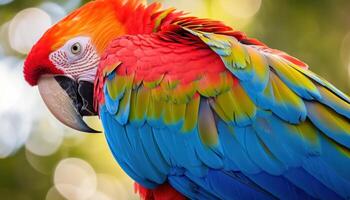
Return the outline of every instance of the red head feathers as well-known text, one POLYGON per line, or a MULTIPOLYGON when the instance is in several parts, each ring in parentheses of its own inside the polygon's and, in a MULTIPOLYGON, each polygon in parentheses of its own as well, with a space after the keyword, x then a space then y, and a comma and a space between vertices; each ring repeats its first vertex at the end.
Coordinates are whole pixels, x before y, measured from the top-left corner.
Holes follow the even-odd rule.
POLYGON ((124 3, 120 0, 98 0, 89 3, 78 9, 73 12, 61 21, 48 30, 32 49, 25 62, 24 73, 26 81, 31 85, 36 85, 40 76, 44 74, 60 74, 64 73, 60 69, 56 68, 49 58, 50 53, 61 47, 70 39, 79 36, 85 36, 90 37, 98 53, 101 55, 107 46, 109 42, 115 38, 124 34, 147 33, 151 32, 156 22, 150 17, 155 13, 156 13, 160 6, 159 4, 153 4, 147 7, 143 5, 137 0, 132 0, 124 3))

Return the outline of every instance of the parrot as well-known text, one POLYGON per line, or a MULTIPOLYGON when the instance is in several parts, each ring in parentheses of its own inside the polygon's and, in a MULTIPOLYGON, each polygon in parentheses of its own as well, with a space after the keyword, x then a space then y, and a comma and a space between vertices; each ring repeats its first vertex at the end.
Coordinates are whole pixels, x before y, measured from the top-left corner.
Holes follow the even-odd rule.
POLYGON ((97 116, 102 123, 104 135, 112 155, 125 173, 135 181, 135 191, 141 199, 152 200, 213 199, 328 199, 350 199, 350 98, 325 79, 312 72, 306 63, 282 51, 275 49, 219 21, 195 17, 174 8, 163 8, 159 2, 146 4, 140 0, 97 0, 89 2, 77 9, 48 29, 31 49, 24 63, 23 76, 30 86, 37 86, 45 105, 60 122, 73 129, 88 133, 100 133, 83 120, 89 116, 97 116))

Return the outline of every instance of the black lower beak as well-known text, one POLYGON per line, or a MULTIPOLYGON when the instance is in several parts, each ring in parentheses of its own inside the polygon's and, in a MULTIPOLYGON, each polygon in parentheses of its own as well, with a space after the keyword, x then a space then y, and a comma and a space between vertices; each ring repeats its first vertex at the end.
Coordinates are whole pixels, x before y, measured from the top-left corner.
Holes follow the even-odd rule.
POLYGON ((58 76, 54 78, 59 84, 66 92, 73 102, 74 106, 81 116, 93 116, 97 115, 97 113, 94 109, 93 104, 93 90, 94 86, 93 83, 91 83, 87 81, 82 81, 78 82, 78 83, 70 78, 63 76, 58 76))

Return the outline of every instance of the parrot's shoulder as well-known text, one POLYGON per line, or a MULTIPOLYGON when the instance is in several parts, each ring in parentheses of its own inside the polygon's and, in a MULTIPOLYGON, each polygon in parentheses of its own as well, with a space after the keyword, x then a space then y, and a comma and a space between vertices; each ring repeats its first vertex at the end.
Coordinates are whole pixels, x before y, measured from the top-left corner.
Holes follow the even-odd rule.
MULTIPOLYGON (((151 89, 162 86, 164 90, 169 90, 178 86, 188 86, 191 90, 187 89, 178 95, 182 96, 186 96, 188 92, 193 94, 196 80, 202 79, 203 81, 208 80, 201 77, 207 77, 207 74, 212 74, 211 80, 204 84, 208 86, 209 82, 216 81, 218 75, 226 71, 225 67, 222 62, 219 56, 197 37, 190 34, 179 37, 170 33, 154 33, 152 34, 126 35, 118 38, 111 42, 109 46, 101 58, 97 73, 96 80, 95 94, 98 98, 100 103, 104 103, 102 88, 106 81, 108 75, 115 75, 125 77, 132 77, 135 87, 141 84, 145 85, 151 89), (169 87, 164 86, 169 83, 169 87)), ((220 76, 223 79, 229 78, 232 82, 233 76, 228 73, 220 76)))

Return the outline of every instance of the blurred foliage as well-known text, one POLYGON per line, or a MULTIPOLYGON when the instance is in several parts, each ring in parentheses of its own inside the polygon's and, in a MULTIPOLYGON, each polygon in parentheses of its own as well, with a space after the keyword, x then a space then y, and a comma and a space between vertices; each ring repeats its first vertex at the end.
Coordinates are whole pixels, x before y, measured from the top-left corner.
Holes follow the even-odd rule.
MULTIPOLYGON (((309 64, 310 68, 315 72, 329 80, 346 93, 350 94, 350 88, 348 68, 350 61, 350 40, 343 40, 350 31, 350 0, 345 0, 262 0, 261 8, 251 21, 244 25, 237 25, 237 20, 224 20, 230 25, 245 32, 251 37, 257 38, 271 47, 285 51, 309 64)), ((108 150, 103 134, 97 136, 89 136, 77 145, 67 145, 70 141, 66 139, 60 150, 53 155, 45 157, 34 156, 24 149, 18 152, 10 158, 0 159, 0 199, 17 199, 21 200, 40 199, 45 199, 46 194, 53 184, 52 176, 54 167, 63 157, 78 157, 88 161, 98 173, 107 173, 120 178, 124 177, 108 150), (40 169, 34 167, 37 161, 40 169)), ((0 25, 8 21, 24 8, 36 6, 45 0, 15 0, 7 5, 0 5, 0 25)), ((206 6, 206 12, 202 15, 220 20, 220 11, 212 8, 217 1, 213 0, 202 0, 206 6)), ((63 5, 70 0, 59 0, 54 2, 63 5)), ((176 5, 175 0, 162 0, 166 3, 176 5)))
MULTIPOLYGON (((330 81, 348 94, 350 90, 349 76, 347 72, 348 60, 344 63, 341 59, 341 47, 343 43, 344 36, 350 31, 350 14, 349 16, 350 2, 347 0, 337 0, 333 1, 323 0, 291 0, 282 2, 275 0, 267 0, 262 3, 261 10, 257 15, 253 24, 250 25, 247 32, 250 36, 255 37, 272 47, 285 51, 309 64, 311 70, 317 73, 330 81)), ((347 49, 346 56, 350 57, 349 44, 347 44, 347 49)))

